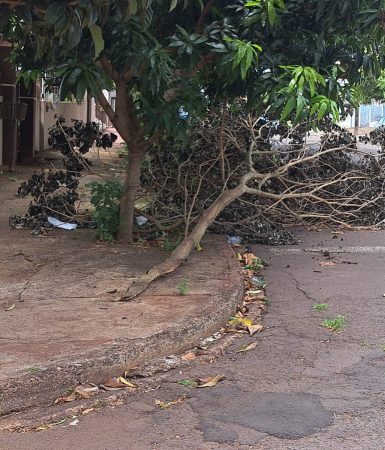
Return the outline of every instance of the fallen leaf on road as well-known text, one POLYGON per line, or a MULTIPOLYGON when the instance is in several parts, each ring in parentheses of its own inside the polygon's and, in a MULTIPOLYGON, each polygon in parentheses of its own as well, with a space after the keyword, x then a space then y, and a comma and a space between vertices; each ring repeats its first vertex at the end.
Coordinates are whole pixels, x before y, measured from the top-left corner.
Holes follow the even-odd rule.
POLYGON ((80 423, 79 419, 76 418, 76 419, 69 423, 69 426, 74 426, 78 425, 79 421, 80 423))
POLYGON ((244 253, 243 258, 246 266, 252 265, 253 263, 257 258, 253 253, 249 252, 250 253, 244 253))
POLYGON ((199 382, 197 383, 199 383, 197 387, 200 388, 212 387, 216 385, 218 382, 222 381, 225 377, 222 375, 218 375, 214 377, 205 378, 196 380, 199 382))
POLYGON ((98 387, 93 385, 90 386, 86 385, 80 385, 76 387, 74 391, 78 396, 84 399, 87 399, 91 397, 94 393, 98 392, 99 388, 98 387))
POLYGON ((57 398, 54 403, 55 405, 58 404, 75 401, 78 397, 78 396, 74 389, 72 392, 67 395, 57 398))
POLYGON ((253 320, 248 318, 240 317, 232 317, 229 321, 229 325, 232 326, 242 326, 247 328, 248 327, 253 325, 253 320))
POLYGON ((82 411, 82 415, 86 415, 92 412, 93 410, 94 412, 94 408, 89 408, 87 409, 86 409, 82 411))
POLYGON ((5 307, 5 311, 10 311, 14 309, 16 305, 14 302, 12 305, 6 308, 5 307))
POLYGON ((256 324, 248 327, 248 330, 251 336, 252 336, 256 333, 257 333, 261 332, 264 328, 263 325, 260 324, 256 324))
POLYGON ((240 347, 237 351, 237 353, 245 353, 257 347, 257 342, 254 342, 248 345, 244 345, 240 347))
POLYGON ((183 355, 182 355, 181 359, 184 361, 192 361, 196 359, 196 355, 194 353, 190 352, 187 353, 183 355))
POLYGON ((336 265, 336 262, 332 261, 321 261, 320 264, 321 267, 331 267, 336 265))
POLYGON ((182 396, 174 400, 167 402, 166 402, 159 400, 155 400, 155 405, 159 406, 159 408, 163 409, 167 409, 172 406, 175 405, 182 403, 186 398, 185 396, 182 396))
POLYGON ((99 390, 98 386, 91 384, 89 385, 79 385, 68 394, 60 397, 55 400, 54 404, 58 404, 70 402, 74 401, 81 398, 84 399, 88 399, 94 394, 98 392, 99 390))
POLYGON ((35 428, 35 431, 45 431, 51 429, 55 426, 62 424, 69 418, 67 417, 66 417, 62 419, 61 420, 48 423, 43 423, 39 426, 35 428))
POLYGON ((128 388, 135 389, 137 386, 126 379, 124 377, 120 376, 121 377, 112 377, 102 384, 101 385, 102 388, 106 390, 117 390, 125 388, 128 388))

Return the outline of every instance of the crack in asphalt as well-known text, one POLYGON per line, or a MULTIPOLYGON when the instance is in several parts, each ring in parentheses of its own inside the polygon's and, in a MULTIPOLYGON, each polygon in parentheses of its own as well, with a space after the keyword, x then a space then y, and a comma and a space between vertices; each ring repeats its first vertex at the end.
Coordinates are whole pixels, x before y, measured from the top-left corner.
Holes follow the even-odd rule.
POLYGON ((316 300, 307 293, 306 290, 301 288, 300 285, 300 281, 296 279, 296 277, 288 270, 283 270, 283 272, 287 274, 293 280, 295 284, 295 288, 308 300, 315 302, 316 300))

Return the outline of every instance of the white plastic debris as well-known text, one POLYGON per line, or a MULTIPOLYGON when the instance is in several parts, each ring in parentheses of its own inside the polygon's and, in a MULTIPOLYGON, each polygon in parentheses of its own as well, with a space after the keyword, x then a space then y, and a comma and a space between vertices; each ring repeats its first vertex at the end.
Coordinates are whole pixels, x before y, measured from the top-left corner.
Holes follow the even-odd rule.
POLYGON ((53 217, 48 217, 48 222, 55 227, 68 230, 73 230, 77 228, 77 224, 63 222, 53 217))
POLYGON ((79 423, 80 422, 79 419, 76 419, 69 423, 69 426, 77 426, 79 423))
POLYGON ((239 245, 242 241, 242 237, 238 236, 227 236, 228 243, 231 245, 239 245))
POLYGON ((148 221, 148 219, 146 217, 142 216, 136 216, 135 218, 137 225, 141 226, 147 223, 148 221))

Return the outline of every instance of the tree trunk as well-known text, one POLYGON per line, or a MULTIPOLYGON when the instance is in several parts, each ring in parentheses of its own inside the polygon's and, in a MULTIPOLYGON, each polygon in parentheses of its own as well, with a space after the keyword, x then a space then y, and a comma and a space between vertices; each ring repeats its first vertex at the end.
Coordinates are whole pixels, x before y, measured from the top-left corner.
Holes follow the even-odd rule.
POLYGON ((223 209, 245 192, 246 186, 244 182, 230 190, 223 192, 203 214, 193 229, 177 247, 167 259, 161 263, 153 267, 145 274, 140 277, 138 281, 130 285, 120 300, 125 301, 133 299, 147 288, 152 281, 168 273, 172 272, 187 260, 192 250, 201 240, 208 228, 213 222, 223 209))
POLYGON ((133 240, 134 216, 135 204, 139 190, 141 185, 140 180, 141 170, 141 166, 144 155, 144 149, 137 145, 129 147, 128 163, 123 195, 120 204, 120 220, 118 234, 118 240, 126 241, 132 244, 133 240))
POLYGON ((359 107, 356 107, 354 111, 355 115, 354 128, 354 134, 357 135, 358 135, 359 129, 359 107))

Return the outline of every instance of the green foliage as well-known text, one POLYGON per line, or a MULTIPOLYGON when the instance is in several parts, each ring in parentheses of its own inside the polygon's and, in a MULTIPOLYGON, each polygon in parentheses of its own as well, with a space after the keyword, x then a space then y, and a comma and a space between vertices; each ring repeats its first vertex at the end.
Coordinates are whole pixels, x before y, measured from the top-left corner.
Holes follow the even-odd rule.
POLYGON ((327 309, 328 308, 328 304, 324 303, 313 304, 313 309, 317 311, 323 311, 327 309))
POLYGON ((187 280, 185 279, 182 279, 178 285, 178 291, 180 295, 187 295, 189 291, 189 284, 187 280))
POLYGON ((128 156, 128 150, 127 143, 126 145, 125 143, 121 145, 117 151, 118 157, 121 158, 127 158, 128 156))
POLYGON ((290 78, 288 85, 279 92, 287 98, 285 106, 281 114, 281 120, 287 120, 294 112, 295 116, 295 121, 300 121, 309 116, 320 121, 328 114, 337 122, 339 119, 339 112, 337 102, 323 95, 318 95, 319 88, 325 87, 326 82, 324 77, 312 67, 294 66, 282 66, 290 78))
POLYGON ((174 251, 182 240, 182 236, 180 232, 176 238, 174 235, 174 238, 166 237, 163 242, 162 244, 162 248, 167 251, 170 252, 174 251))
POLYGON ((240 68, 241 79, 245 80, 247 75, 249 71, 254 65, 258 59, 258 52, 262 52, 262 48, 258 44, 254 44, 250 42, 245 42, 241 40, 225 37, 224 40, 230 43, 230 47, 232 48, 234 55, 230 58, 233 62, 233 69, 240 68))
POLYGON ((259 257, 255 257, 252 262, 252 263, 245 266, 245 269, 248 269, 254 271, 259 271, 263 269, 265 265, 264 261, 260 258, 259 257))
POLYGON ((91 193, 91 202, 95 208, 93 218, 96 226, 99 231, 101 240, 105 240, 110 241, 114 239, 119 226, 119 201, 123 193, 123 187, 121 183, 117 181, 107 181, 103 182, 92 182, 87 185, 90 189, 91 193))
POLYGON ((337 331, 343 327, 346 321, 346 316, 342 315, 338 315, 337 317, 329 319, 326 319, 320 324, 324 327, 333 331, 337 331))
POLYGON ((301 120, 309 115, 321 120, 326 114, 337 120, 339 111, 350 97, 351 87, 368 74, 379 75, 385 65, 382 11, 377 0, 323 0, 319 1, 287 0, 217 0, 210 7, 207 0, 84 0, 69 3, 63 0, 28 1, 25 5, 11 8, 0 1, 0 31, 15 44, 11 60, 23 73, 25 79, 35 80, 39 73, 50 79, 61 78, 61 98, 72 96, 81 102, 87 90, 94 95, 111 88, 118 78, 127 80, 127 91, 135 104, 136 123, 150 133, 156 130, 180 136, 188 130, 189 121, 181 119, 179 112, 181 107, 191 115, 204 113, 208 103, 223 98, 247 97, 250 108, 262 111, 267 108, 274 109, 275 117, 285 120, 301 120))

